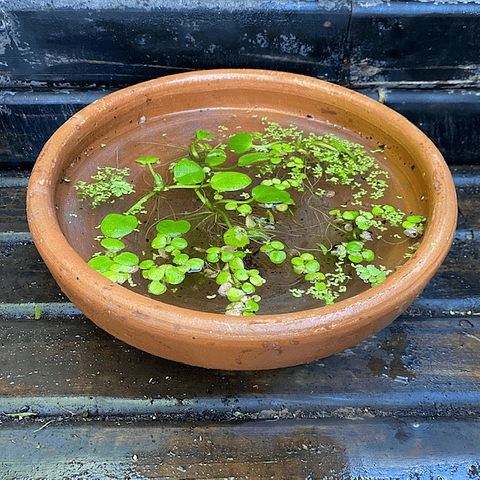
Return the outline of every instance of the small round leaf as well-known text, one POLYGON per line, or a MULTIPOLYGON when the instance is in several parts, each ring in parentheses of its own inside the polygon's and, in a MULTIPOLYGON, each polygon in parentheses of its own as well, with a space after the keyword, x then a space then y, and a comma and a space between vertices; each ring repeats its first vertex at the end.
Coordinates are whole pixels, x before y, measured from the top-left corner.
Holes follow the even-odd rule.
POLYGON ((101 230, 103 234, 107 237, 115 238, 119 239, 129 234, 135 230, 138 224, 137 218, 131 215, 115 214, 109 214, 102 220, 101 225, 101 230))
POLYGON ((191 160, 184 158, 175 164, 173 170, 175 179, 179 184, 184 185, 192 185, 200 183, 204 180, 205 176, 205 172, 199 164, 191 160))
POLYGON ((211 151, 210 151, 205 158, 205 162, 208 166, 213 167, 220 165, 224 163, 226 159, 226 155, 224 151, 219 149, 215 149, 211 151))
POLYGON ((130 252, 123 252, 113 258, 114 262, 119 264, 120 265, 131 266, 138 265, 139 261, 139 260, 138 256, 130 252))
POLYGON ((213 175, 210 181, 212 188, 219 192, 234 191, 243 189, 250 185, 252 180, 248 175, 238 172, 220 172, 213 175))
POLYGON ((236 226, 228 229, 224 234, 224 241, 226 245, 237 247, 243 247, 249 244, 250 242, 245 230, 241 227, 236 226))
POLYGON ((166 219, 168 220, 163 220, 158 223, 156 227, 158 233, 162 235, 178 236, 188 232, 190 230, 191 226, 189 222, 185 220, 172 220, 166 219))
POLYGON ((167 287, 163 284, 158 281, 159 280, 155 280, 150 283, 148 287, 148 291, 154 295, 160 295, 164 293, 167 289, 167 287))
POLYGON ((282 263, 286 258, 286 253, 282 250, 275 250, 270 253, 269 257, 271 262, 278 265, 282 263))
POLYGON ((102 273, 108 270, 114 263, 109 257, 105 256, 97 256, 92 258, 92 259, 88 261, 88 265, 94 269, 98 272, 102 273))
POLYGON ((238 288, 234 287, 233 287, 229 289, 227 293, 227 297, 230 302, 235 302, 241 300, 241 298, 245 295, 244 291, 238 288))
POLYGON ((171 267, 166 270, 165 277, 168 283, 176 285, 177 284, 179 284, 184 281, 185 277, 185 275, 179 268, 175 267, 171 267))
POLYGON ((253 142, 253 138, 252 135, 246 132, 241 132, 231 136, 227 143, 227 146, 231 152, 238 154, 242 154, 246 152, 250 149, 253 142))
POLYGON ((293 201, 290 195, 287 191, 278 189, 274 186, 262 185, 258 185, 252 189, 252 195, 255 200, 259 203, 264 204, 275 204, 279 203, 292 204, 293 201))
POLYGON ((121 241, 117 239, 113 238, 106 238, 101 240, 101 244, 104 248, 110 252, 115 253, 119 252, 120 251, 125 248, 125 244, 121 241))

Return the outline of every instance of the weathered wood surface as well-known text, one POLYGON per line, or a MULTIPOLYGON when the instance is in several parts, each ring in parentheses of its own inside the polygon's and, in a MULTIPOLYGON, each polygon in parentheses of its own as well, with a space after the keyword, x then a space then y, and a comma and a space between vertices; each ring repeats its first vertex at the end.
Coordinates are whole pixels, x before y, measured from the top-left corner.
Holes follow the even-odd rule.
POLYGON ((462 420, 384 419, 367 418, 360 421, 344 419, 258 421, 249 423, 181 424, 164 424, 154 420, 131 423, 110 421, 100 422, 79 421, 67 425, 54 421, 41 430, 41 424, 17 425, 10 427, 0 439, 2 450, 0 465, 4 478, 78 479, 87 480, 110 479, 204 478, 231 479, 239 478, 308 479, 436 479, 465 480, 478 478, 480 469, 477 453, 480 447, 478 428, 474 423, 462 420))
POLYGON ((180 478, 473 479, 480 478, 479 416, 480 412, 480 168, 478 164, 480 136, 480 97, 478 89, 479 3, 452 1, 317 1, 210 0, 119 0, 0 0, 0 479, 109 479, 180 478), (97 328, 72 305, 54 282, 31 241, 25 216, 25 193, 29 172, 40 148, 57 127, 85 105, 124 85, 194 68, 249 67, 294 71, 346 85, 381 100, 410 119, 434 141, 450 164, 459 196, 459 222, 453 246, 444 264, 407 312, 382 332, 340 354, 305 365, 273 371, 233 372, 199 369, 157 358, 124 344, 97 328), (35 305, 40 308, 40 318, 35 319, 35 305))
POLYGON ((304 74, 344 85, 380 98, 418 125, 441 149, 448 161, 457 163, 476 162, 480 128, 480 98, 477 94, 480 67, 478 56, 480 45, 479 23, 480 5, 479 1, 360 1, 332 0, 326 1, 268 0, 185 0, 180 3, 176 0, 93 0, 86 2, 79 0, 0 0, 0 162, 4 167, 29 168, 46 140, 65 120, 83 106, 114 89, 164 75, 199 69, 224 68, 263 68, 304 74))

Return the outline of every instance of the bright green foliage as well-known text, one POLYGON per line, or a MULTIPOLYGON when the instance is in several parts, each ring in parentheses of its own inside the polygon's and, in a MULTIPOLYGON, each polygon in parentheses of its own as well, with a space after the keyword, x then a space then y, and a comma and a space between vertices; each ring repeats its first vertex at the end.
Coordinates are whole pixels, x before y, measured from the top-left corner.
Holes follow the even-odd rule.
POLYGON ((384 281, 386 277, 392 271, 387 271, 384 266, 377 267, 374 265, 370 264, 368 265, 356 265, 355 267, 357 274, 365 283, 369 283, 373 286, 377 285, 384 281))
POLYGON ((129 169, 125 168, 121 169, 113 167, 101 167, 97 169, 97 174, 90 178, 95 181, 89 184, 80 180, 75 183, 75 188, 82 199, 89 199, 93 208, 102 203, 110 202, 114 203, 117 199, 135 192, 134 188, 126 179, 129 175, 129 169))
POLYGON ((174 177, 176 182, 181 185, 194 185, 203 182, 205 177, 205 173, 203 169, 197 162, 184 158, 175 164, 173 169, 174 173, 174 177))
POLYGON ((105 237, 109 237, 119 239, 133 232, 136 228, 138 224, 138 221, 136 217, 131 215, 117 214, 109 214, 103 219, 100 227, 102 232, 105 237))
POLYGON ((215 149, 213 150, 212 150, 206 155, 205 160, 206 165, 210 167, 215 167, 220 165, 224 163, 225 162, 227 157, 225 151, 220 149, 215 149))
POLYGON ((157 232, 161 235, 168 235, 172 237, 179 236, 188 232, 191 228, 191 224, 186 220, 173 220, 167 219, 161 221, 157 223, 156 228, 157 232))
MULTIPOLYGON (((374 252, 374 242, 386 235, 390 241, 405 236, 405 241, 423 235, 426 218, 420 215, 406 215, 395 206, 379 203, 388 185, 388 173, 381 170, 375 159, 362 146, 332 135, 303 134, 296 126, 283 127, 275 123, 265 123, 264 131, 217 135, 203 129, 196 130, 187 155, 171 163, 167 175, 162 176, 156 169, 161 160, 156 156, 141 156, 134 161, 152 175, 149 184, 153 186, 124 213, 109 213, 101 222, 98 240, 101 248, 89 262, 90 266, 114 282, 135 286, 135 278, 144 278, 150 295, 156 296, 175 290, 189 278, 196 285, 206 284, 206 297, 225 299, 225 313, 232 315, 255 315, 261 304, 261 290, 266 281, 260 270, 266 263, 255 263, 254 256, 269 260, 269 271, 289 267, 299 278, 289 290, 294 297, 309 295, 329 306, 347 292, 349 281, 356 276, 373 287, 381 283, 391 271, 381 264, 374 252), (333 197, 338 187, 351 190, 351 199, 330 211, 321 211, 325 229, 335 231, 334 240, 319 238, 318 248, 303 250, 276 231, 277 223, 292 218, 292 225, 297 225, 295 199, 305 196, 333 197), (161 199, 176 188, 180 196, 190 190, 201 207, 192 212, 175 212, 173 217, 149 223, 144 220, 155 215, 148 202, 155 197, 161 199), (133 251, 135 233, 144 228, 150 239, 141 254, 133 251), (200 231, 208 245, 195 245, 194 231, 200 231), (205 222, 208 226, 202 232, 199 227, 205 222)), ((88 198, 93 206, 134 193, 134 188, 126 180, 128 169, 100 168, 90 184, 80 181, 75 186, 81 199, 88 198)))
POLYGON ((232 136, 228 141, 227 144, 228 149, 233 153, 240 154, 246 153, 251 147, 253 142, 253 138, 252 135, 246 132, 242 132, 232 136))
POLYGON ((286 252, 284 250, 285 246, 282 242, 275 240, 265 243, 260 249, 260 251, 265 252, 268 256, 271 262, 278 265, 284 262, 287 256, 286 252))
POLYGON ((249 186, 252 181, 250 177, 244 173, 236 172, 220 172, 213 175, 210 180, 210 184, 212 188, 218 192, 222 192, 242 190, 249 186))

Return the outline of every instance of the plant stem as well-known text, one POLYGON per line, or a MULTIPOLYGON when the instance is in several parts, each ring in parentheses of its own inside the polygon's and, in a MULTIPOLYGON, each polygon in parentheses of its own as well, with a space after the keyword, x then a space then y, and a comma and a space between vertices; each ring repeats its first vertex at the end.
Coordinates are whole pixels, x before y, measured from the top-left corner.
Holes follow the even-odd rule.
POLYGON ((125 215, 129 215, 132 214, 137 213, 143 204, 145 203, 156 194, 160 191, 155 188, 149 192, 145 195, 139 200, 131 207, 125 212, 125 215))
POLYGON ((228 228, 232 227, 231 221, 230 220, 224 211, 212 204, 208 198, 204 195, 201 193, 199 188, 195 189, 196 194, 205 206, 210 210, 215 213, 216 213, 220 214, 223 218, 228 228))
POLYGON ((149 170, 153 177, 157 188, 154 190, 159 191, 160 191, 164 189, 164 183, 162 178, 159 174, 155 172, 152 166, 153 165, 149 163, 148 166, 149 170))

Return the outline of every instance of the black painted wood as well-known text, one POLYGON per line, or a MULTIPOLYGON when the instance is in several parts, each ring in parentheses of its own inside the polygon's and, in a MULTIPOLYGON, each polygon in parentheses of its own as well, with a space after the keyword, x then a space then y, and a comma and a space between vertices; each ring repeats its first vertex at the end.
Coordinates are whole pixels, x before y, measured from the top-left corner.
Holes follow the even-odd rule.
POLYGON ((449 2, 365 2, 235 1, 111 0, 0 0, 0 329, 0 478, 42 479, 47 478, 317 478, 338 479, 437 478, 480 479, 478 424, 480 409, 480 292, 479 273, 480 203, 478 58, 478 4, 449 2), (345 352, 301 366, 266 372, 228 372, 195 368, 157 358, 129 346, 98 329, 73 306, 56 285, 32 243, 25 216, 25 193, 30 169, 43 144, 58 127, 83 106, 123 86, 170 73, 228 66, 278 69, 310 75, 348 86, 382 101, 410 119, 436 143, 451 166, 459 200, 459 220, 453 246, 445 262, 414 304, 392 326, 345 352))

